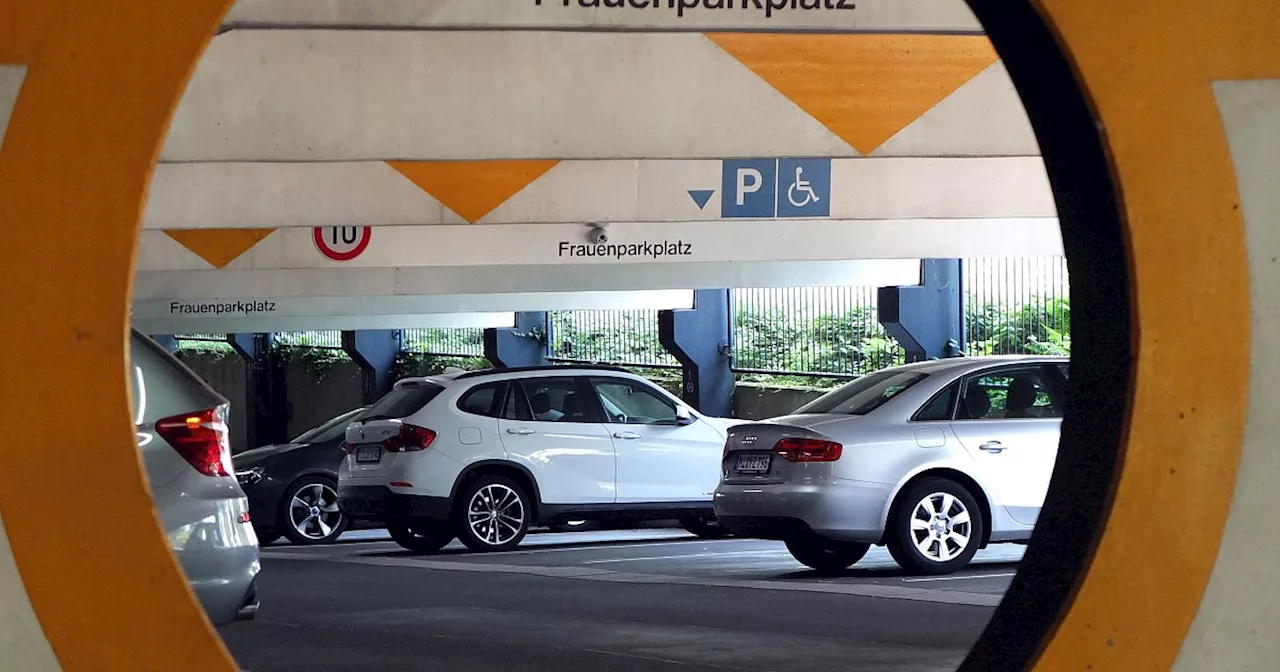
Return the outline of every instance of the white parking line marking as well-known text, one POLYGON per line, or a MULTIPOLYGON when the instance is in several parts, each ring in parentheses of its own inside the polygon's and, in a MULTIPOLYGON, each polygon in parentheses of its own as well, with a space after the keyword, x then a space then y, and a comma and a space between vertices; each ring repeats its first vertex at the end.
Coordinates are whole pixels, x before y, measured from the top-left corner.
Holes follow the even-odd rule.
POLYGON ((626 558, 616 558, 584 561, 580 563, 585 565, 656 560, 662 560, 696 558, 711 558, 735 556, 784 556, 788 554, 785 550, 761 550, 757 551, 745 551, 715 552, 659 556, 650 556, 626 558))
POLYGON ((577 566, 561 567, 492 564, 475 562, 454 562, 413 558, 388 558, 349 556, 328 557, 320 556, 317 560, 351 564, 461 572, 514 574, 574 580, 637 584, 684 585, 707 587, 740 588, 780 591, 812 592, 986 607, 996 607, 1004 596, 870 583, 842 584, 809 583, 768 580, 717 579, 631 573, 577 566))
POLYGON ((931 577, 911 578, 905 578, 901 580, 907 583, 941 581, 949 581, 996 578, 1012 577, 1016 575, 1016 571, 1007 573, 954 576, 931 577))
MULTIPOLYGON (((495 557, 508 556, 522 556, 538 554, 619 550, 638 548, 644 549, 669 546, 686 546, 692 544, 700 544, 706 546, 734 543, 749 543, 757 540, 743 539, 730 539, 712 540, 692 538, 688 540, 666 541, 647 541, 643 540, 622 544, 590 545, 576 546, 536 547, 515 551, 507 551, 491 554, 495 557)), ((394 542, 356 542, 317 547, 296 547, 292 546, 270 547, 262 549, 262 557, 288 558, 311 557, 331 557, 340 555, 344 548, 358 545, 358 548, 350 548, 351 553, 365 554, 379 551, 384 547, 389 550, 400 549, 394 542)), ((470 553, 445 553, 433 557, 448 557, 455 554, 464 557, 483 557, 470 553)), ((456 548, 460 550, 459 546, 453 546, 449 549, 456 548)))

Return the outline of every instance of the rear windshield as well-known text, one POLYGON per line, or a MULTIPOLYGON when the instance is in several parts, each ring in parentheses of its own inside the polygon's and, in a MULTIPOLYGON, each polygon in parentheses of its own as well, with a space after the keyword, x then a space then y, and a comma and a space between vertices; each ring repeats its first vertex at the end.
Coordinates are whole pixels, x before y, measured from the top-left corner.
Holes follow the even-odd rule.
POLYGON ((373 404, 361 416, 362 420, 385 419, 400 419, 416 413, 445 389, 441 386, 431 383, 419 383, 396 388, 373 404))
POLYGON ((341 436, 349 422, 365 409, 355 409, 334 418, 323 424, 307 431, 292 440, 291 443, 297 444, 310 443, 319 443, 332 440, 341 436))
POLYGON ((850 383, 824 395, 797 410, 795 414, 827 414, 864 415, 869 413, 918 382, 926 378, 926 374, 908 371, 883 371, 864 376, 850 383))

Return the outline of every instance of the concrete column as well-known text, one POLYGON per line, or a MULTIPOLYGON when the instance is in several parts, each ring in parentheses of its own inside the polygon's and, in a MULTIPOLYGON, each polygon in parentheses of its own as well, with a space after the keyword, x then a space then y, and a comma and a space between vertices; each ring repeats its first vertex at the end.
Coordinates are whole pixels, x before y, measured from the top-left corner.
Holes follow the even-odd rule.
POLYGON ((511 328, 490 328, 484 330, 484 355, 496 368, 512 368, 548 365, 547 350, 550 328, 548 313, 543 312, 517 312, 515 316, 515 326, 511 328))
POLYGON ((362 397, 365 403, 372 403, 390 391, 394 383, 393 372, 394 360, 401 351, 401 331, 395 330, 359 331, 343 331, 342 336, 343 350, 354 360, 361 369, 363 381, 362 397))
POLYGON ((246 381, 246 400, 232 410, 234 416, 244 418, 248 448, 287 442, 288 411, 283 368, 270 356, 274 339, 274 333, 255 333, 251 334, 228 334, 228 341, 244 362, 246 381))
POLYGON ((881 287, 878 291, 878 314, 880 323, 905 349, 907 362, 956 356, 963 354, 964 324, 960 259, 925 259, 921 264, 922 285, 912 287, 881 287))
POLYGON ((150 335, 151 339, 171 353, 176 353, 179 346, 178 339, 172 335, 150 335))
POLYGON ((730 417, 733 409, 734 378, 729 353, 731 338, 730 292, 726 289, 695 290, 694 297, 694 308, 690 310, 664 310, 659 312, 659 337, 663 347, 681 363, 683 368, 682 398, 694 408, 705 414, 718 417, 730 417))

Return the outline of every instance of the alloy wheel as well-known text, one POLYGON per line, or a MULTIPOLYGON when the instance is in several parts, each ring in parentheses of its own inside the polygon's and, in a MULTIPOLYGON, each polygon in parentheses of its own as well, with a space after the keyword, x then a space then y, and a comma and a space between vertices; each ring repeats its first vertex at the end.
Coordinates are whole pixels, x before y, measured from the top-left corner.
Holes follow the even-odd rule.
POLYGON ((944 492, 935 492, 926 496, 917 503, 910 521, 910 535, 916 547, 923 556, 931 561, 941 563, 948 562, 964 553, 971 541, 973 531, 971 513, 962 501, 954 495, 944 492))
POLYGON ((476 491, 469 501, 467 511, 467 523, 473 536, 478 540, 490 546, 501 546, 511 542, 523 533, 526 516, 525 505, 520 495, 513 489, 501 483, 490 483, 476 491))
POLYGON ((293 494, 288 515, 290 524, 299 536, 309 540, 318 541, 328 538, 341 526, 343 515, 339 509, 337 495, 331 487, 323 483, 311 483, 300 488, 293 494))

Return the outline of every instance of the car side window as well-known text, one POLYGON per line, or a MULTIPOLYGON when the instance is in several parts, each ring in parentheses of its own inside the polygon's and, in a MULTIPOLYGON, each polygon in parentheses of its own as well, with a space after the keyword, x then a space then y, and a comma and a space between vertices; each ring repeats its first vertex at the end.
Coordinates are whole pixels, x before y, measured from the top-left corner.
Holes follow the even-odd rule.
POLYGON ((586 423, 590 421, 587 411, 586 401, 579 392, 577 381, 572 378, 536 378, 519 381, 530 404, 534 421, 586 423))
POLYGON ((950 421, 957 394, 960 388, 960 382, 955 382, 937 394, 919 410, 912 420, 917 422, 940 421, 950 421))
POLYGON ((517 384, 511 384, 508 389, 502 413, 502 417, 507 420, 522 421, 533 421, 533 415, 530 409, 529 403, 521 385, 517 384))
POLYGON ((677 412, 674 404, 640 385, 629 381, 604 379, 593 379, 592 384, 610 422, 619 424, 666 425, 673 425, 677 423, 677 412))
POLYGON ((1062 410, 1053 398, 1043 372, 1038 366, 1023 369, 1008 369, 990 373, 968 379, 957 413, 957 420, 997 419, 1062 418, 1062 410))
POLYGON ((498 417, 502 399, 501 392, 506 383, 500 382, 478 385, 467 392, 458 400, 458 408, 465 413, 488 417, 498 417))

